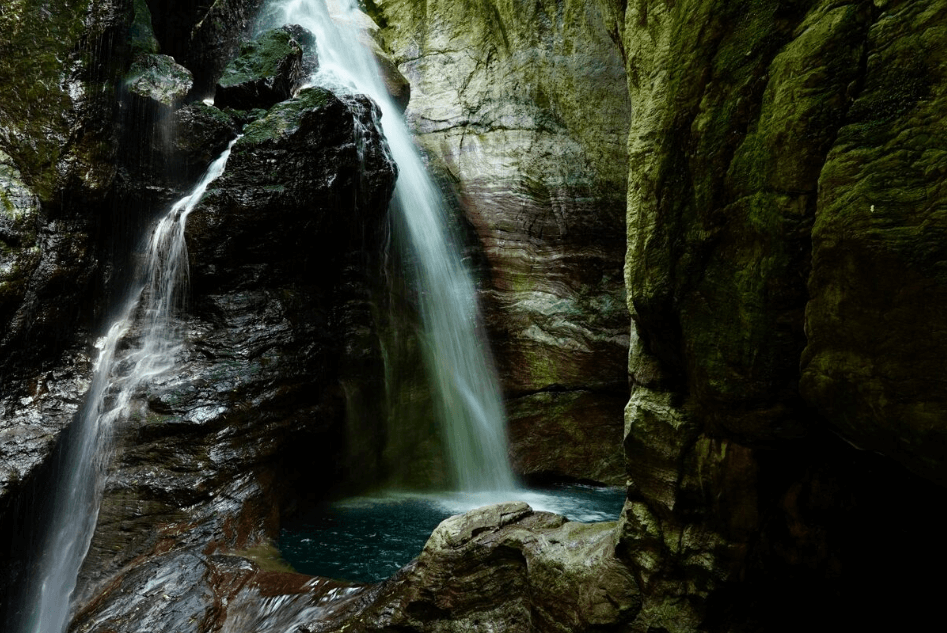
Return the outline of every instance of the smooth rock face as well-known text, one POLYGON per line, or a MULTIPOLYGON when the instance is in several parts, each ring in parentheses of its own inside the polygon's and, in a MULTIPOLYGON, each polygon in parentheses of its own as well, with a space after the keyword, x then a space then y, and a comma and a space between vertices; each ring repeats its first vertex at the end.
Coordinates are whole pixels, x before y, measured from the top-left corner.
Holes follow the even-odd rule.
MULTIPOLYGON (((579 416, 613 439, 583 473, 587 452, 570 460, 572 466, 564 471, 551 460, 544 464, 517 452, 522 445, 514 442, 514 463, 528 465, 527 473, 552 468, 552 473, 615 482, 623 477, 613 446, 621 437, 621 407, 627 393, 627 318, 621 272, 624 248, 625 150, 629 109, 620 50, 609 34, 600 4, 584 2, 502 4, 489 8, 455 0, 419 3, 386 1, 374 3, 382 41, 412 85, 406 116, 434 169, 455 192, 474 239, 472 260, 481 262, 482 305, 511 415, 524 425, 536 422, 565 430, 579 416), (583 397, 544 399, 532 395, 543 392, 575 392, 583 397), (576 408, 569 405, 593 401, 596 406, 576 408)), ((541 435, 540 427, 525 434, 541 435)))

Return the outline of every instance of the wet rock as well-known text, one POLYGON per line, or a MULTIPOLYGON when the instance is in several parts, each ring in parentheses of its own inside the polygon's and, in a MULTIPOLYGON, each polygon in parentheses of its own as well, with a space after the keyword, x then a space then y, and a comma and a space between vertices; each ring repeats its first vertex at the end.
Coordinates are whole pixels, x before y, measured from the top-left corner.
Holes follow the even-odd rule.
POLYGON ((146 0, 151 12, 153 29, 164 53, 172 56, 180 63, 194 72, 194 87, 192 97, 197 100, 213 96, 214 86, 228 64, 233 60, 242 43, 248 40, 258 12, 263 4, 263 0, 220 0, 210 3, 196 3, 189 0, 146 0))
POLYGON ((582 391, 550 391, 514 398, 507 402, 508 428, 512 466, 515 471, 528 477, 563 477, 576 480, 588 480, 613 485, 624 485, 626 480, 621 444, 622 434, 614 425, 614 417, 622 415, 628 396, 616 394, 609 397, 605 394, 582 391))
POLYGON ((166 55, 144 55, 138 57, 129 71, 126 81, 127 90, 135 97, 152 102, 157 107, 175 111, 181 104, 194 85, 190 71, 176 63, 173 58, 166 55))
POLYGON ((312 32, 297 24, 286 24, 279 28, 289 34, 292 38, 302 49, 301 73, 304 79, 310 77, 318 68, 319 63, 316 45, 316 37, 312 32))
POLYGON ((214 159, 221 154, 228 144, 237 134, 237 125, 231 117, 215 107, 199 102, 182 107, 174 113, 172 121, 173 129, 173 154, 168 158, 183 169, 181 176, 184 181, 190 183, 196 182, 214 159))
POLYGON ((354 625, 365 630, 456 631, 485 630, 522 631, 595 631, 622 630, 634 619, 640 606, 636 581, 614 554, 614 524, 584 524, 567 522, 562 516, 533 511, 524 503, 510 503, 486 507, 444 520, 431 536, 419 557, 380 587, 373 604, 354 620, 354 625))
MULTIPOLYGON (((324 89, 307 89, 293 100, 277 105, 262 119, 250 125, 234 146, 226 169, 188 219, 186 229, 193 296, 179 323, 180 348, 173 371, 154 378, 135 396, 131 418, 114 430, 114 451, 97 529, 81 574, 80 602, 92 609, 129 565, 141 566, 170 547, 192 548, 203 553, 252 547, 276 536, 280 508, 291 496, 326 493, 310 489, 313 479, 337 482, 364 477, 370 462, 349 463, 345 399, 340 381, 347 358, 369 374, 383 375, 370 317, 361 309, 357 296, 369 294, 372 266, 359 252, 381 252, 385 213, 394 182, 394 169, 372 117, 373 105, 362 97, 343 102, 324 89)), ((132 331, 128 345, 140 334, 132 331)))
POLYGON ((238 109, 266 108, 290 98, 305 78, 302 65, 303 49, 288 30, 274 29, 263 33, 254 40, 242 46, 238 57, 229 64, 218 81, 214 99, 217 106, 222 108, 231 107, 238 109))

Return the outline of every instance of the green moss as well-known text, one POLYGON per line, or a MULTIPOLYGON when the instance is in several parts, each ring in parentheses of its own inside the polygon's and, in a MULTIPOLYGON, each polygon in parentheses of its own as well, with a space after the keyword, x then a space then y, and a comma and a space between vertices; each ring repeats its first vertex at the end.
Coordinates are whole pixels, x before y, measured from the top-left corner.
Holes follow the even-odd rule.
POLYGON ((229 87, 237 85, 263 77, 271 77, 277 75, 280 66, 286 58, 299 51, 298 46, 287 31, 275 29, 263 33, 255 40, 247 43, 242 46, 238 57, 228 65, 218 83, 223 87, 229 87))
POLYGON ((290 135, 298 129, 300 118, 303 112, 307 110, 321 109, 335 99, 331 92, 323 88, 313 87, 300 91, 296 98, 279 103, 270 110, 265 117, 248 124, 244 130, 244 136, 238 141, 237 146, 246 146, 263 143, 280 139, 290 135))
MULTIPOLYGON (((54 200, 61 175, 55 166, 65 152, 81 153, 84 149, 70 145, 77 114, 69 88, 81 88, 88 94, 104 95, 112 79, 106 77, 107 86, 96 86, 76 80, 77 70, 95 68, 93 57, 100 48, 100 39, 105 35, 100 25, 88 19, 92 10, 90 0, 4 0, 0 16, 0 120, 7 132, 0 141, 23 173, 23 179, 42 200, 54 200)), ((81 164, 86 164, 82 156, 77 156, 81 164)))
POLYGON ((134 20, 131 26, 130 33, 130 37, 132 49, 135 54, 157 54, 160 50, 160 45, 154 33, 152 25, 152 16, 146 0, 134 0, 134 20))

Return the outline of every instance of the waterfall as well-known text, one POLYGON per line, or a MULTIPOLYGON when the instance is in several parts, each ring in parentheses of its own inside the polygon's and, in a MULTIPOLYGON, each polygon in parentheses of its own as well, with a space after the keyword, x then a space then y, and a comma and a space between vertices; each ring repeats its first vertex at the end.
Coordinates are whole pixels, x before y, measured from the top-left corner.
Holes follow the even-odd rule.
POLYGON ((210 183, 222 174, 235 140, 211 165, 195 189, 175 204, 156 224, 150 238, 138 285, 132 290, 106 335, 97 341, 98 354, 90 387, 81 410, 68 431, 47 521, 33 580, 27 588, 26 604, 28 609, 18 630, 22 633, 60 633, 65 629, 80 567, 88 550, 97 521, 104 485, 110 431, 115 423, 129 416, 134 394, 144 382, 172 367, 181 342, 174 329, 172 314, 181 297, 187 277, 187 258, 184 236, 185 219, 200 200, 210 183), (120 343, 131 334, 134 343, 119 353, 120 343))
POLYGON ((332 0, 331 14, 325 0, 274 0, 262 20, 267 28, 291 24, 301 25, 315 34, 320 66, 309 82, 338 91, 366 94, 380 106, 385 132, 399 175, 391 206, 393 230, 402 232, 396 241, 408 245, 412 254, 404 260, 416 262, 410 273, 418 285, 425 361, 437 412, 458 486, 465 491, 513 491, 514 478, 509 465, 505 418, 501 393, 480 320, 475 287, 448 229, 448 214, 440 192, 429 176, 401 114, 386 90, 373 55, 362 43, 357 21, 360 14, 353 0, 332 0))

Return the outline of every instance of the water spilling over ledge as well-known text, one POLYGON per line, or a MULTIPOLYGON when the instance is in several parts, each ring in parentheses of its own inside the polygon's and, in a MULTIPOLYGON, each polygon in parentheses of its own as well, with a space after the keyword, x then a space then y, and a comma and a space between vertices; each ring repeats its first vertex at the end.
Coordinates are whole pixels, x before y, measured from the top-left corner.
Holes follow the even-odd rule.
POLYGON ((184 228, 188 214, 196 207, 207 188, 223 171, 236 138, 211 165, 193 191, 176 203, 155 226, 149 239, 139 285, 133 289, 107 334, 96 343, 99 353, 90 387, 79 415, 70 431, 70 439, 56 475, 57 486, 50 495, 39 563, 29 588, 19 629, 23 633, 56 633, 65 629, 80 567, 85 557, 95 528, 105 482, 104 467, 108 459, 109 441, 114 426, 132 416, 132 398, 139 387, 173 368, 181 340, 174 322, 174 311, 179 306, 186 288, 187 262, 184 228))

